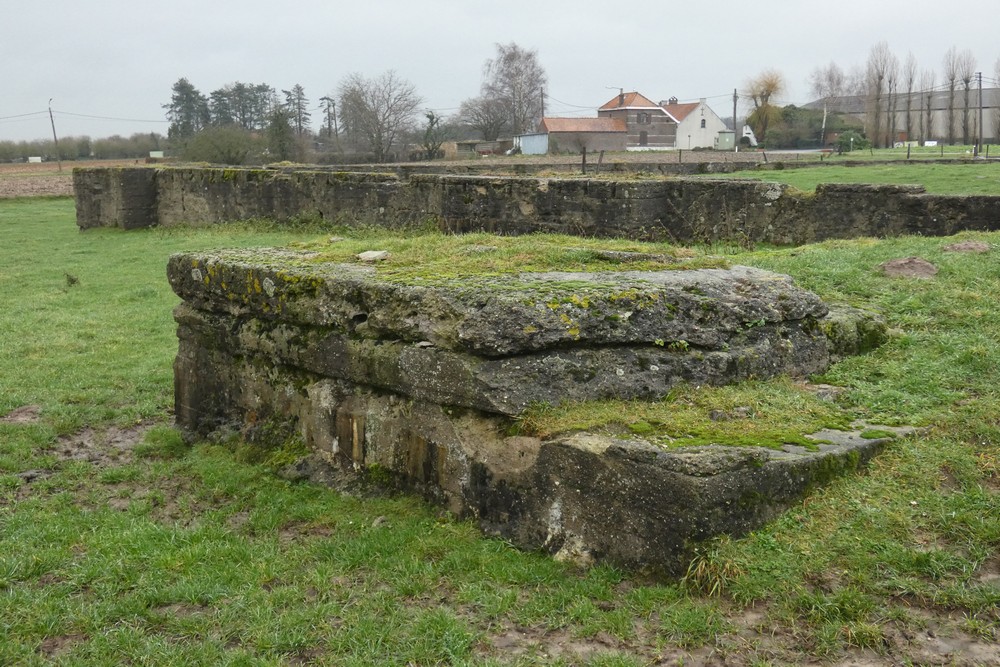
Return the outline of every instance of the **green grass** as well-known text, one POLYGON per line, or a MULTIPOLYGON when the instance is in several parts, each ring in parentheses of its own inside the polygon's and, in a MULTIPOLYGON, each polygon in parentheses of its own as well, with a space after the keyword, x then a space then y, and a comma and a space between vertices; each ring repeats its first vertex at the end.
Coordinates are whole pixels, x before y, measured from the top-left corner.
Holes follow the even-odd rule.
MULTIPOLYGON (((835 161, 842 160, 858 161, 873 160, 881 161, 892 160, 957 160, 973 159, 975 152, 975 146, 958 144, 954 145, 942 145, 935 146, 917 146, 893 148, 881 148, 857 150, 841 154, 835 153, 827 158, 835 161)), ((983 147, 982 157, 1000 157, 1000 146, 992 145, 987 145, 983 147)))
MULTIPOLYGON (((942 252, 943 239, 858 240, 733 255, 728 260, 786 272, 826 298, 881 309, 897 332, 884 348, 836 365, 819 380, 848 388, 834 403, 822 402, 783 379, 718 390, 680 389, 663 408, 634 404, 610 406, 625 431, 664 426, 704 438, 780 438, 814 426, 859 417, 875 422, 927 425, 922 437, 896 438, 865 474, 839 480, 765 527, 741 539, 720 539, 702 546, 684 582, 659 585, 605 566, 582 572, 538 554, 522 553, 411 498, 360 499, 278 479, 264 466, 245 463, 234 449, 207 442, 188 447, 170 425, 175 338, 171 310, 177 301, 166 284, 164 264, 173 251, 315 242, 341 230, 242 225, 195 230, 76 231, 71 200, 0 201, 0 415, 27 404, 41 407, 40 422, 0 425, 0 664, 325 665, 617 665, 692 664, 712 652, 737 664, 801 664, 865 649, 919 661, 907 636, 974 641, 986 652, 998 638, 1000 589, 987 574, 1000 567, 1000 399, 1000 258, 942 252), (88 461, 59 454, 81 429, 131 428, 138 422, 155 424, 129 461, 88 461), (874 269, 888 258, 921 254, 942 269, 929 281, 888 280, 874 269), (712 422, 706 412, 748 407, 747 418, 712 422)), ((429 253, 436 243, 504 244, 486 237, 441 240, 422 234, 418 253, 429 253)), ((961 238, 1000 242, 997 234, 963 234, 961 238)), ((569 425, 601 417, 563 414, 569 425)), ((632 249, 665 252, 665 247, 625 243, 632 249)), ((350 243, 381 245, 378 235, 350 243)))
POLYGON ((952 164, 928 164, 914 163, 880 164, 851 166, 838 164, 834 161, 821 166, 779 170, 753 171, 744 171, 723 175, 711 175, 711 178, 750 178, 786 184, 805 192, 813 192, 820 183, 859 183, 909 185, 923 185, 928 193, 946 195, 1000 195, 1000 163, 952 164))

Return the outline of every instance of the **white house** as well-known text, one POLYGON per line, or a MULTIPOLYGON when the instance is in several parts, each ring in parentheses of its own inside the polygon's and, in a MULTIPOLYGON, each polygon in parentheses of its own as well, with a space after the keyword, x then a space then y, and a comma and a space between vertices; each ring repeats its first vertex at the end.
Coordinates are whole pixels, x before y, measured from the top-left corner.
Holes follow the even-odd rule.
POLYGON ((673 97, 666 101, 661 101, 660 106, 671 116, 677 120, 676 141, 675 148, 684 149, 709 149, 716 148, 719 133, 729 129, 719 116, 707 105, 704 97, 695 103, 678 103, 677 98, 673 97))

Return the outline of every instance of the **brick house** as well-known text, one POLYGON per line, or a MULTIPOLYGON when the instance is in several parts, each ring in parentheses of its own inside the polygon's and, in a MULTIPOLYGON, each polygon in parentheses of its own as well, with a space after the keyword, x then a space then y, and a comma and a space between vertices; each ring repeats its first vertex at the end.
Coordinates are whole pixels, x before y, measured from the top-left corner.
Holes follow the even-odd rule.
POLYGON ((630 149, 671 149, 676 147, 677 137, 677 120, 664 108, 637 92, 621 92, 598 109, 598 117, 622 120, 626 127, 626 146, 630 149))

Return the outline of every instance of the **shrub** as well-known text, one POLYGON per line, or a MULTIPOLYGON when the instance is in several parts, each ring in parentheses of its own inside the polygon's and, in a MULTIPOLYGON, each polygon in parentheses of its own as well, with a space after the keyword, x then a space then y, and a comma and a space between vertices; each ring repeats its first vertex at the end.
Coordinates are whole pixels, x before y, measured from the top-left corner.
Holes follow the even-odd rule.
POLYGON ((856 131, 851 130, 841 134, 838 138, 837 147, 839 152, 850 152, 851 150, 868 149, 872 144, 862 135, 856 131))

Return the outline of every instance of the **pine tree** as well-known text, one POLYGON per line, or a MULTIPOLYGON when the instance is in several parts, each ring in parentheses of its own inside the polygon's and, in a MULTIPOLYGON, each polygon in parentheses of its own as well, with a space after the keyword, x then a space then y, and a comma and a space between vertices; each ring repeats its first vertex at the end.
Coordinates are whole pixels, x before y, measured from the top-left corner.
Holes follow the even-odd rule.
POLYGON ((170 104, 164 105, 167 118, 170 122, 168 137, 173 140, 185 140, 210 124, 210 117, 208 100, 185 78, 181 78, 173 85, 170 104))
POLYGON ((309 123, 311 115, 308 109, 308 100, 305 95, 303 87, 299 84, 295 84, 291 90, 283 90, 285 97, 285 107, 289 114, 291 119, 291 123, 297 136, 301 138, 309 129, 309 123))

